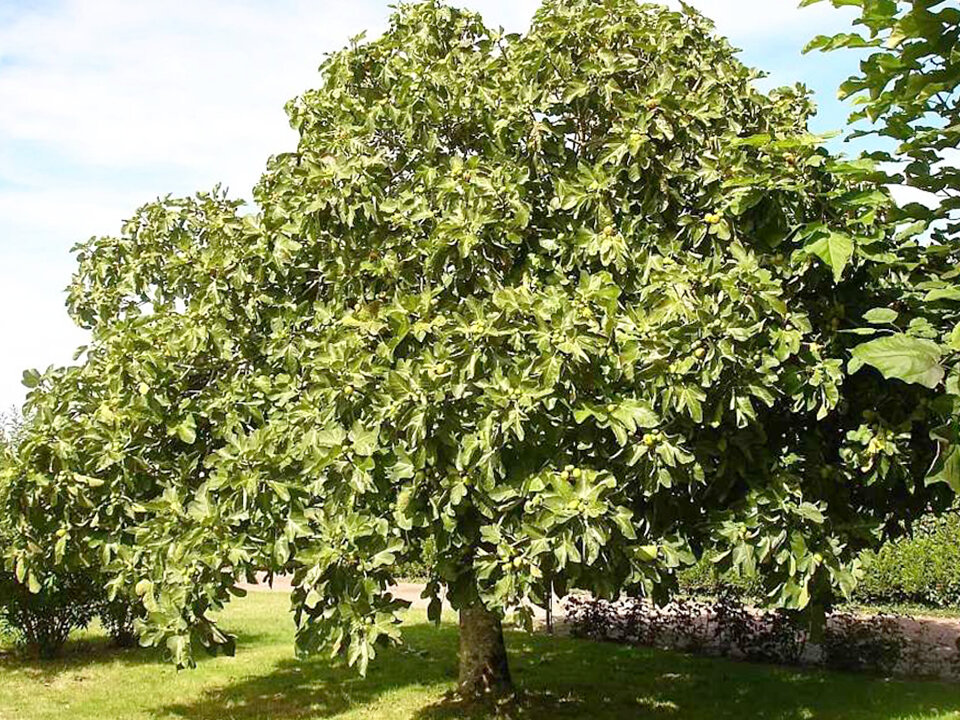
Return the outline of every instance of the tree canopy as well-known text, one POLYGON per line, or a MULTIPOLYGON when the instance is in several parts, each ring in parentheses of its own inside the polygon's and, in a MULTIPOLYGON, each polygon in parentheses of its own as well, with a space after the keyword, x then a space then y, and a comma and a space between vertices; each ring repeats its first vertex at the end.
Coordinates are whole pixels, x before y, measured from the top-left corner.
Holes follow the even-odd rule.
MULTIPOLYGON (((859 74, 848 79, 840 88, 841 97, 850 98, 859 108, 850 116, 851 138, 874 137, 885 147, 866 154, 861 162, 872 162, 885 173, 884 182, 916 191, 887 214, 897 242, 883 260, 891 269, 893 294, 888 297, 889 305, 873 313, 871 328, 861 328, 860 333, 879 335, 854 349, 854 368, 865 364, 876 368, 886 376, 945 389, 949 396, 960 397, 960 288, 957 281, 960 272, 960 174, 956 154, 960 130, 960 8, 934 0, 831 0, 835 6, 851 5, 857 8, 856 32, 816 37, 807 50, 855 49, 864 54, 859 74)), ((960 493, 960 426, 955 405, 952 420, 934 431, 943 447, 930 478, 948 483, 960 493)))
POLYGON ((270 159, 250 215, 219 190, 185 199, 164 198, 141 208, 118 235, 78 245, 70 311, 94 336, 77 367, 28 374, 30 422, 10 476, 21 539, 6 559, 26 583, 61 564, 102 564, 114 591, 136 593, 149 611, 141 635, 187 665, 194 646, 231 647, 208 615, 256 571, 291 574, 300 653, 324 651, 365 668, 379 641, 397 639, 400 603, 389 591, 399 561, 417 557, 430 541, 430 616, 438 617, 442 591, 456 609, 531 619, 531 607, 577 587, 611 598, 626 590, 665 598, 676 570, 708 552, 722 566, 762 575, 775 606, 808 611, 853 587, 859 550, 900 531, 923 509, 950 501, 947 485, 924 482, 941 446, 929 433, 953 413, 952 401, 925 375, 911 385, 867 369, 848 375, 845 366, 863 320, 890 320, 878 310, 903 288, 887 220, 892 202, 870 167, 830 155, 806 127, 814 107, 802 86, 761 93, 730 46, 701 15, 622 0, 547 0, 523 36, 491 31, 476 14, 432 2, 400 6, 381 38, 358 39, 323 62, 321 85, 287 105, 299 147, 270 159))

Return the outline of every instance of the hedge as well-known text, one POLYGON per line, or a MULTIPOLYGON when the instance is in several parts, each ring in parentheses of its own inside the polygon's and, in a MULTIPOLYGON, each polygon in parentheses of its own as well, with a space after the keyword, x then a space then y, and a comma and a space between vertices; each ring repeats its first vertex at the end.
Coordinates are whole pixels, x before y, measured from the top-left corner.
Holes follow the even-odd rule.
MULTIPOLYGON (((950 513, 940 517, 926 516, 915 526, 913 535, 884 545, 878 552, 864 554, 865 574, 858 584, 852 599, 855 604, 887 606, 906 605, 943 609, 960 609, 960 507, 950 513)), ((744 596, 754 596, 756 587, 752 580, 730 575, 720 576, 709 561, 704 560, 697 565, 680 573, 679 580, 681 591, 685 594, 695 596, 717 596, 723 588, 732 588, 744 596)))
POLYGON ((887 544, 879 552, 864 557, 868 564, 865 576, 858 585, 855 600, 860 603, 885 605, 906 604, 938 608, 960 608, 960 511, 939 518, 927 517, 918 525, 913 536, 887 544))

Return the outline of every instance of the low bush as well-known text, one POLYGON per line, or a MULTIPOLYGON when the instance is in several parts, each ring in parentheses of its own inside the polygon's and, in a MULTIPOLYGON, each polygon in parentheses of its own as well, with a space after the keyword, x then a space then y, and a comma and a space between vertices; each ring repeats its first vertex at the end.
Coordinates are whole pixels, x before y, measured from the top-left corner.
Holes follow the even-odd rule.
POLYGON ((718 597, 722 594, 728 594, 733 593, 742 597, 755 597, 758 592, 758 586, 756 580, 744 577, 732 572, 722 574, 717 570, 717 566, 705 558, 696 564, 679 572, 677 576, 680 592, 685 595, 707 597, 718 597))
MULTIPOLYGON (((859 605, 887 606, 908 605, 941 609, 960 608, 960 509, 939 517, 926 516, 915 526, 913 534, 886 544, 877 552, 863 554, 865 571, 850 600, 859 605)), ((759 598, 760 592, 757 581, 730 573, 721 574, 707 558, 680 572, 678 578, 681 594, 704 597, 718 597, 724 593, 733 593, 745 598, 759 598)))
POLYGON ((679 598, 663 606, 658 606, 647 600, 628 598, 612 602, 583 597, 569 598, 565 604, 566 617, 573 635, 592 639, 702 652, 791 665, 799 662, 806 644, 807 635, 787 612, 749 609, 736 594, 726 590, 714 600, 679 598))
POLYGON ((52 658, 59 655, 71 631, 86 626, 97 613, 100 607, 99 596, 96 586, 85 577, 71 575, 49 579, 37 593, 33 593, 8 572, 0 572, 0 621, 10 629, 14 638, 28 653, 44 659, 52 658))
POLYGON ((111 601, 107 600, 102 601, 99 606, 99 617, 101 624, 117 647, 126 648, 138 646, 139 637, 135 628, 135 621, 143 616, 145 611, 139 602, 132 602, 122 596, 111 601))
POLYGON ((733 654, 755 661, 794 665, 800 663, 809 635, 798 621, 796 614, 785 610, 764 610, 747 607, 736 592, 722 591, 711 608, 713 640, 715 645, 722 654, 729 655, 733 654))
POLYGON ((901 629, 897 616, 889 615, 862 616, 844 612, 831 613, 821 644, 824 665, 833 669, 844 670, 860 670, 872 672, 890 673, 895 669, 903 656, 907 646, 907 642, 901 629))
POLYGON ((829 612, 820 640, 816 644, 795 613, 779 610, 765 610, 748 606, 733 592, 726 591, 713 600, 678 599, 661 607, 642 599, 627 598, 613 602, 583 596, 567 599, 565 609, 571 635, 598 640, 661 647, 788 665, 806 662, 839 670, 949 677, 960 675, 960 649, 946 657, 936 642, 919 636, 908 638, 901 621, 910 619, 893 615, 861 615, 845 612, 829 612))

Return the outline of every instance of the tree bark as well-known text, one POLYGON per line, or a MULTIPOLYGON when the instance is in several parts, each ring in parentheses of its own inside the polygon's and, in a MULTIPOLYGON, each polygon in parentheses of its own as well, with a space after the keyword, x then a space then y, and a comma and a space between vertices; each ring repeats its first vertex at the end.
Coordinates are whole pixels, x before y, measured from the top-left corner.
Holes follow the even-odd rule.
POLYGON ((462 695, 470 696, 507 694, 513 690, 500 617, 482 607, 473 607, 460 610, 459 690, 462 695))

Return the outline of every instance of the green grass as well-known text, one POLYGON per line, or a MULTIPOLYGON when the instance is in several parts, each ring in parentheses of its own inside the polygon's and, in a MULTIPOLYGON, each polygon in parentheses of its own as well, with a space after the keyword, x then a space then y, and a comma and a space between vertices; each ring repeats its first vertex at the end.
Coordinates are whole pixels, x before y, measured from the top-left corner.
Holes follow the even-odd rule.
MULTIPOLYGON (((0 657, 0 720, 136 720, 140 719, 239 720, 243 719, 304 720, 315 718, 423 719, 430 720, 492 717, 491 710, 462 708, 447 696, 455 685, 457 628, 448 622, 438 629, 426 623, 423 614, 412 613, 405 633, 406 647, 386 651, 374 662, 366 679, 320 660, 295 662, 292 651, 293 628, 286 595, 254 592, 225 611, 222 624, 240 636, 237 657, 202 659, 197 669, 178 673, 148 650, 119 651, 109 648, 96 630, 84 633, 71 643, 64 659, 43 665, 8 653, 0 657)), ((515 679, 522 690, 519 701, 508 709, 509 716, 535 718, 703 718, 779 718, 896 719, 960 718, 960 687, 944 683, 892 681, 872 677, 821 672, 807 672, 565 638, 510 633, 508 640, 515 679)))

